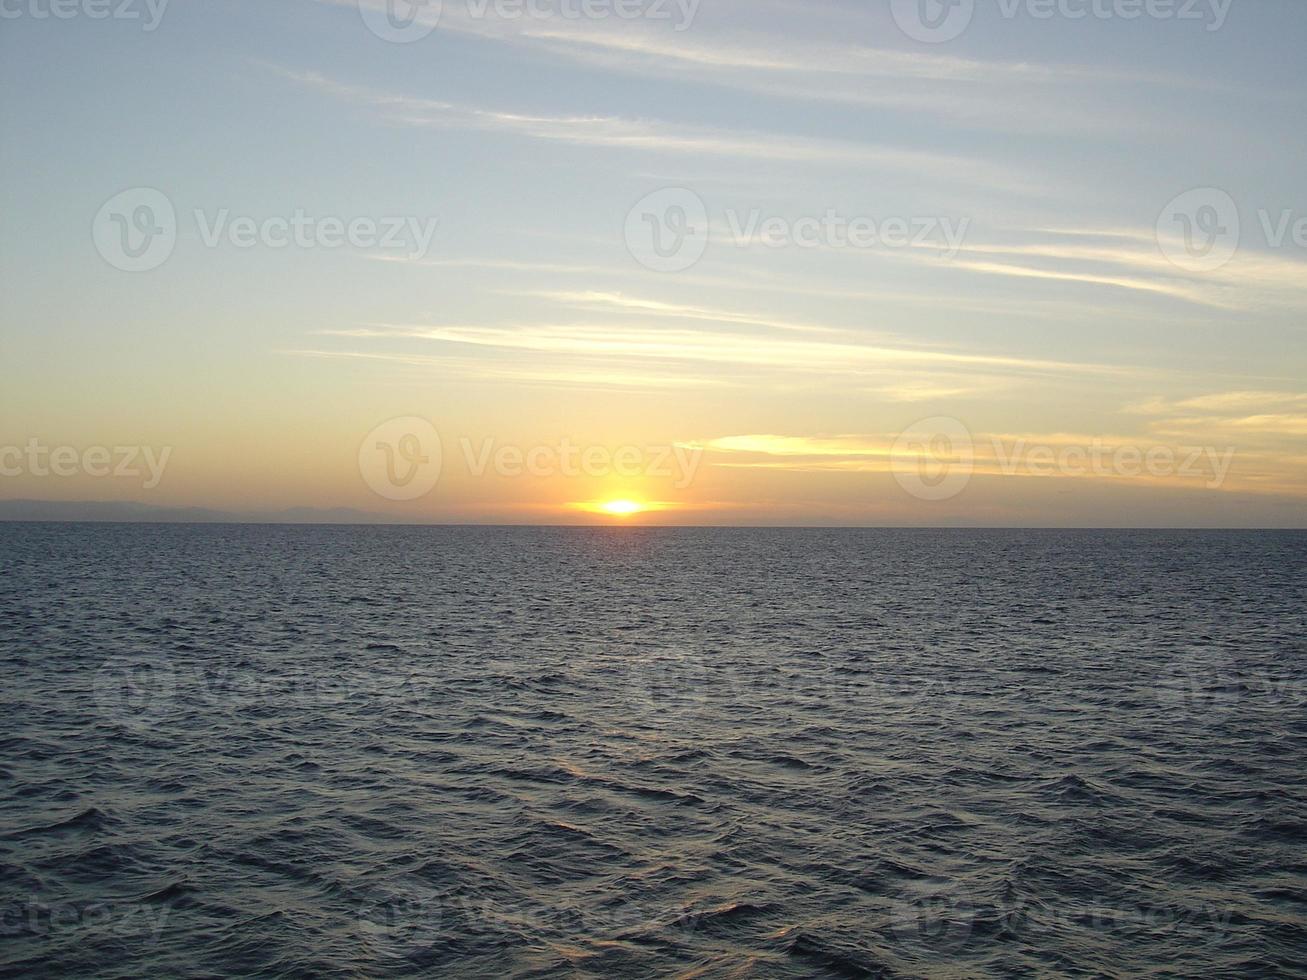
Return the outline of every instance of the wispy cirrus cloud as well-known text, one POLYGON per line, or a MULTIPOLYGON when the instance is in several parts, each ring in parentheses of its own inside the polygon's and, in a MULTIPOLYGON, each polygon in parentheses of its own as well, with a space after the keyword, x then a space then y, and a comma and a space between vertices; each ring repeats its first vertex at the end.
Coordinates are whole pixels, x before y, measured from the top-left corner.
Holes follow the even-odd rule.
MULTIPOLYGON (((661 21, 570 18, 559 16, 499 16, 493 3, 445 2, 438 20, 430 13, 418 15, 447 33, 507 45, 583 67, 684 83, 710 84, 769 96, 937 115, 964 125, 1023 131, 1143 130, 1144 115, 1118 103, 1109 111, 1092 111, 1081 100, 1062 97, 1069 86, 1145 85, 1207 90, 1220 87, 1211 78, 1176 78, 1154 71, 1019 60, 968 58, 949 53, 890 46, 847 39, 877 39, 871 18, 856 18, 845 26, 846 39, 810 38, 792 31, 779 35, 741 29, 683 29, 699 4, 689 1, 680 16, 661 21)), ((732 25, 752 23, 756 4, 740 5, 732 25)), ((355 7, 360 2, 381 8, 387 0, 318 0, 329 5, 355 7)))
POLYGON ((1307 494, 1307 394, 1301 391, 1241 389, 1180 397, 1156 397, 1125 406, 1122 413, 1143 418, 1146 433, 1157 440, 1223 442, 1238 447, 1239 471, 1250 487, 1307 494))
POLYGON ((326 335, 358 338, 423 340, 455 345, 573 356, 595 356, 718 363, 788 372, 819 372, 829 374, 855 374, 870 369, 916 366, 960 367, 1042 375, 1112 375, 1127 370, 1115 366, 856 342, 852 339, 820 340, 728 333, 692 328, 647 327, 614 323, 524 323, 520 324, 376 324, 351 329, 322 331, 326 335))
POLYGON ((877 167, 915 175, 927 174, 954 182, 1032 196, 1055 193, 1054 184, 1032 172, 1017 173, 1010 165, 958 154, 891 145, 702 126, 597 114, 538 114, 471 106, 344 83, 317 72, 274 68, 283 77, 333 97, 374 110, 386 123, 417 128, 474 130, 588 147, 634 150, 664 154, 691 154, 846 167, 877 167))
MULTIPOLYGON (((1234 443, 1221 445, 1199 441, 1181 433, 1173 438, 1159 437, 1156 433, 1112 434, 1024 431, 1016 432, 973 433, 961 456, 953 445, 947 467, 963 466, 970 477, 1007 479, 1128 482, 1162 488, 1188 488, 1295 497, 1307 496, 1307 457, 1264 452, 1234 443)), ((906 443, 893 431, 850 434, 801 435, 766 433, 721 436, 685 444, 704 453, 707 465, 732 469, 780 470, 802 473, 882 474, 915 470, 921 466, 938 469, 942 461, 932 448, 906 443)))
POLYGON ((1307 408, 1307 393, 1278 390, 1235 390, 1175 399, 1156 397, 1126 407, 1127 412, 1143 415, 1163 415, 1187 412, 1201 412, 1224 413, 1242 410, 1260 410, 1272 413, 1292 408, 1307 408))
POLYGON ((542 363, 538 360, 528 364, 500 363, 477 358, 356 350, 331 350, 319 348, 288 348, 277 352, 284 355, 331 361, 365 361, 389 368, 412 369, 406 374, 420 381, 439 373, 454 376, 461 381, 483 381, 592 390, 614 390, 618 391, 730 387, 729 380, 704 374, 629 371, 618 366, 600 363, 589 365, 542 363))
POLYGON ((788 332, 823 334, 850 333, 847 329, 818 324, 803 323, 747 312, 673 303, 623 294, 588 290, 575 291, 555 290, 523 291, 518 295, 538 297, 570 308, 605 311, 617 311, 644 316, 769 328, 788 332))
MULTIPOLYGON (((1218 310, 1255 309, 1307 310, 1307 261, 1292 256, 1241 248, 1225 266, 1201 272, 1182 269, 1167 258, 1153 229, 1026 229, 1019 241, 978 241, 973 234, 959 246, 957 257, 937 268, 955 268, 982 275, 1079 283, 1132 292, 1148 293, 1218 310)), ((922 259, 920 250, 898 253, 907 258, 922 259)))

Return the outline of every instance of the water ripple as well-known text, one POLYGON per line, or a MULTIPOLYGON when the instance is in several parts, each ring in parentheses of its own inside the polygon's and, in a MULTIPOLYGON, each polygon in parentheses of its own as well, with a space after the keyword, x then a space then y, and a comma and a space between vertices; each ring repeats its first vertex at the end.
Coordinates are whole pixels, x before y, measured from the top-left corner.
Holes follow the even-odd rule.
POLYGON ((483 529, 0 524, 0 660, 5 668, 0 766, 0 973, 28 975, 542 976, 731 977, 1302 975, 1307 944, 1307 646, 1307 535, 1292 533, 483 529))

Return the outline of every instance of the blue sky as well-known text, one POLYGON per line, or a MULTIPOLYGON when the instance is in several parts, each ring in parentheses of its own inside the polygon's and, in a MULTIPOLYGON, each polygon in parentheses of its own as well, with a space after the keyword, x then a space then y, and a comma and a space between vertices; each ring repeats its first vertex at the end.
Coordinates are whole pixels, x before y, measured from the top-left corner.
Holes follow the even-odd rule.
POLYGON ((152 31, 145 1, 122 8, 142 18, 45 17, 49 0, 7 0, 0 22, 3 350, 13 378, 1 400, 0 443, 172 445, 171 472, 148 496, 119 481, 5 476, 0 497, 119 499, 226 507, 353 506, 415 520, 551 520, 577 502, 632 494, 665 520, 822 523, 1302 523, 1307 412, 1302 331, 1307 250, 1292 231, 1306 214, 1303 58, 1307 7, 1285 0, 1132 5, 1130 0, 980 1, 960 36, 934 44, 910 37, 890 3, 702 3, 630 19, 573 17, 557 2, 516 18, 511 5, 446 2, 418 41, 392 44, 368 28, 372 2, 170 2, 152 31), (694 487, 590 477, 471 475, 451 448, 467 437, 531 448, 566 436, 586 445, 694 446, 706 454, 694 487), (1176 475, 1000 472, 995 445, 1086 445, 1096 439, 1142 447, 1234 449, 1233 463, 1217 488, 1176 475), (355 456, 372 427, 397 416, 431 419, 445 445, 445 474, 431 495, 401 504, 370 491, 355 456), (958 419, 977 446, 975 479, 949 500, 921 500, 891 479, 895 438, 922 419, 958 419), (158 268, 126 272, 100 255, 91 229, 106 202, 139 187, 160 191, 176 211, 176 245, 158 268), (291 218, 405 222, 405 247, 205 244, 205 229, 223 220, 291 218), (703 203, 703 255, 677 271, 652 270, 627 231, 636 202, 669 189, 703 203), (1197 187, 1191 220, 1229 232, 1227 200, 1240 225, 1236 252, 1214 269, 1167 257, 1184 226, 1166 208, 1197 187), (849 247, 822 230, 809 246, 785 237, 827 216, 827 228, 900 221, 922 241, 849 247), (750 223, 780 228, 781 244, 737 240, 750 223), (960 232, 957 249, 941 249, 940 228, 960 232), (436 221, 427 249, 413 233, 436 221))

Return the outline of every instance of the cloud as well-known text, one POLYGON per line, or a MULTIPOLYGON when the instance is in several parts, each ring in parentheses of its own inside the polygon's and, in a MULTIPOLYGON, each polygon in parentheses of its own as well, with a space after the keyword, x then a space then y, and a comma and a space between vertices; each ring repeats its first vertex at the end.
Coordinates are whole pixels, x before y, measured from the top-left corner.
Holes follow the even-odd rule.
MULTIPOLYGON (((965 465, 972 477, 1009 479, 1123 481, 1158 487, 1190 487, 1211 490, 1307 497, 1307 457, 1242 451, 1232 447, 1162 439, 1146 434, 1133 435, 1050 432, 976 433, 961 455, 955 445, 948 466, 965 465)), ((942 463, 932 450, 900 442, 895 432, 849 435, 801 435, 749 434, 718 437, 686 444, 705 453, 706 465, 737 469, 783 470, 808 473, 882 474, 917 470, 919 466, 938 468, 942 463)))
MULTIPOLYGON (((459 379, 544 385, 591 390, 630 390, 728 387, 731 383, 725 379, 681 373, 665 373, 625 371, 608 366, 546 365, 538 362, 527 365, 502 364, 457 358, 355 350, 332 350, 301 348, 280 350, 283 355, 331 360, 361 360, 381 364, 424 369, 427 376, 434 371, 456 373, 459 379)), ((351 335, 343 330, 337 335, 351 335)))
POLYGON ((1033 173, 1016 173, 1011 166, 962 155, 888 145, 671 123, 665 121, 590 114, 536 114, 464 105, 343 83, 316 72, 274 68, 282 76, 341 100, 371 108, 392 125, 437 129, 460 129, 500 133, 531 139, 607 149, 626 149, 669 154, 691 154, 846 167, 877 167, 1031 196, 1054 193, 1052 186, 1033 173))
POLYGON ((940 367, 977 369, 1037 375, 1106 375, 1119 373, 1122 369, 1105 365, 857 342, 852 336, 842 340, 818 340, 666 327, 649 328, 622 323, 528 323, 520 324, 375 324, 355 329, 323 331, 327 334, 357 338, 426 340, 450 345, 579 357, 595 356, 668 362, 704 362, 785 373, 815 373, 852 376, 889 369, 940 367))
POLYGON ((1179 411, 1201 411, 1224 413, 1231 410, 1274 409, 1295 406, 1307 406, 1307 393, 1284 391, 1250 390, 1237 390, 1200 395, 1176 400, 1155 397, 1137 405, 1128 406, 1126 410, 1135 414, 1162 415, 1179 411))
POLYGON ((590 291, 524 291, 520 295, 533 296, 574 308, 615 311, 653 317, 733 324, 771 328, 787 332, 824 334, 847 333, 845 329, 816 324, 800 323, 750 313, 671 303, 613 293, 590 291))
MULTIPOLYGON (((1147 124, 1130 103, 1115 105, 1111 111, 1089 111, 1081 98, 1066 97, 1113 86, 1169 86, 1187 91, 1220 89, 1211 78, 1178 78, 1157 72, 1016 60, 966 58, 945 52, 868 45, 847 39, 874 35, 874 20, 864 16, 838 26, 829 16, 825 22, 840 38, 808 37, 806 31, 785 30, 784 20, 769 34, 738 26, 759 23, 757 3, 740 4, 733 15, 715 22, 730 24, 728 37, 698 19, 693 30, 678 30, 675 21, 591 19, 560 16, 497 16, 493 3, 482 14, 473 2, 446 2, 437 24, 442 32, 512 46, 579 66, 683 83, 709 84, 777 97, 937 115, 958 124, 1014 131, 1144 130, 1147 124)), ((360 0, 319 0, 332 5, 355 7, 360 0)), ((387 0, 361 0, 380 8, 387 0)), ((799 14, 810 25, 811 11, 799 14)))
MULTIPOLYGON (((1307 308, 1307 261, 1243 248, 1222 268, 1201 272, 1183 270, 1167 259, 1153 230, 1133 229, 1026 229, 1026 237, 1054 236, 1052 241, 976 241, 973 234, 959 247, 958 257, 948 263, 935 263, 939 269, 955 268, 986 275, 1084 283, 1164 296, 1192 304, 1223 310, 1277 309, 1296 310, 1307 308)), ((921 259, 919 253, 903 252, 904 257, 921 259)))
POLYGON ((1146 418, 1147 433, 1154 439, 1234 447, 1237 453, 1236 474, 1251 487, 1307 495, 1307 393, 1281 390, 1246 390, 1242 389, 1177 398, 1154 397, 1125 407, 1123 412, 1146 418))

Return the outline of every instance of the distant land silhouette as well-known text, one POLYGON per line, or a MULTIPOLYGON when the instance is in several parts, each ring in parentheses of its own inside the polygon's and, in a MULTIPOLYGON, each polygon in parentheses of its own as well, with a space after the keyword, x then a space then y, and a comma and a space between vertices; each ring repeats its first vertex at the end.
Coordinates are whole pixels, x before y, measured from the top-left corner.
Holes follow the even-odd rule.
POLYGON ((394 524, 411 522, 348 507, 332 508, 293 507, 275 511, 242 512, 193 507, 164 507, 134 502, 108 501, 45 501, 30 499, 0 500, 0 521, 188 523, 394 524))

